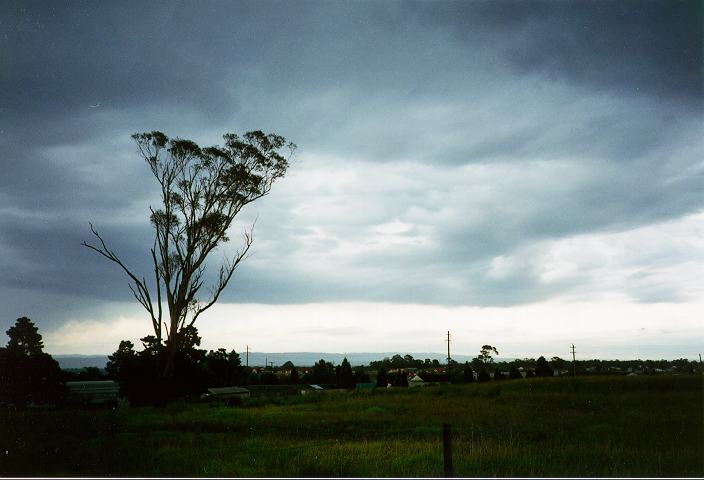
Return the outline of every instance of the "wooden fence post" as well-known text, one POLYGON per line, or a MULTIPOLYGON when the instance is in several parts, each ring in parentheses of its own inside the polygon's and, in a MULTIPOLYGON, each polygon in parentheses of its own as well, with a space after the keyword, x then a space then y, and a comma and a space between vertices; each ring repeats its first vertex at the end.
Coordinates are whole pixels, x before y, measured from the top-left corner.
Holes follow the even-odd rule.
POLYGON ((442 423, 443 437, 443 449, 444 471, 444 477, 454 477, 453 469, 452 452, 451 426, 446 423, 442 423))

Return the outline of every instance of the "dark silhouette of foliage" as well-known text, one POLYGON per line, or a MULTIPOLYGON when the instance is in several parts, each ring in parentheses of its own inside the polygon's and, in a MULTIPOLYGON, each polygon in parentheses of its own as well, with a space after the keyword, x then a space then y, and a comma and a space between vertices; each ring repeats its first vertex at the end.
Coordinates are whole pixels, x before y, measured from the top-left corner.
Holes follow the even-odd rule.
POLYGON ((440 367, 439 361, 435 360, 431 362, 429 358, 424 361, 419 359, 414 359, 412 355, 408 354, 403 356, 396 354, 390 358, 386 357, 382 360, 370 362, 369 366, 374 369, 378 369, 382 367, 386 368, 388 372, 390 369, 413 368, 420 368, 434 366, 440 367))
POLYGON ((243 383, 247 380, 243 376, 243 370, 239 354, 233 350, 228 353, 224 348, 209 351, 205 358, 205 367, 208 371, 207 378, 208 387, 216 387, 233 386, 243 383))
POLYGON ((392 386, 399 387, 408 387, 408 380, 406 372, 402 370, 389 373, 389 382, 392 386))
POLYGON ((354 375, 350 364, 346 357, 345 357, 339 367, 339 370, 337 370, 337 384, 342 388, 354 388, 355 384, 354 375))
POLYGON ((276 385, 279 383, 277 375, 273 371, 269 370, 266 370, 260 374, 260 384, 265 385, 276 385))
POLYGON ((355 384, 362 383, 371 383, 371 380, 369 376, 365 371, 363 367, 355 367, 354 372, 354 382, 355 384))
POLYGON ((523 377, 520 372, 518 368, 515 364, 511 366, 509 372, 509 378, 512 379, 522 379, 523 377))
POLYGON ((477 377, 477 381, 481 383, 490 381, 492 379, 491 378, 489 374, 486 370, 480 370, 477 377))
POLYGON ((332 363, 326 361, 322 359, 315 363, 311 372, 311 382, 317 384, 332 384, 336 383, 336 379, 335 370, 332 363))
POLYGON ((553 377, 553 370, 549 365, 546 359, 542 356, 541 356, 536 360, 535 375, 539 377, 553 377))
MULTIPOLYGON (((437 373, 433 371, 420 371, 416 373, 425 381, 429 383, 433 383, 437 382, 438 383, 447 381, 447 375, 444 373, 437 373)), ((464 375, 463 372, 461 377, 462 383, 464 380, 464 375)))
POLYGON ((498 350, 494 347, 490 345, 483 345, 480 350, 480 355, 476 358, 484 365, 488 364, 493 363, 493 358, 491 354, 492 352, 497 355, 499 354, 498 350))
POLYGON ((465 362, 464 368, 463 371, 463 377, 464 383, 471 383, 475 381, 474 376, 474 372, 471 366, 470 366, 469 362, 465 362))
POLYGON ((250 370, 246 383, 249 385, 256 385, 260 384, 260 379, 261 381, 260 375, 257 371, 253 370, 250 370))
POLYGON ((32 403, 36 404, 59 403, 63 400, 65 389, 62 382, 63 374, 57 362, 48 354, 43 352, 43 343, 42 338, 33 322, 28 317, 22 317, 6 332, 10 340, 5 348, 0 348, 0 401, 10 403, 19 408, 23 408, 32 403))
POLYGON ((158 372, 163 377, 170 376, 177 363, 176 356, 186 338, 198 317, 215 303, 252 245, 252 230, 244 232, 244 247, 220 267, 217 280, 206 299, 200 296, 205 277, 207 259, 216 248, 229 240, 228 231, 235 218, 246 205, 268 194, 274 182, 285 175, 289 161, 279 153, 287 145, 291 152, 295 147, 280 136, 253 130, 241 136, 233 134, 224 135, 224 145, 202 148, 190 140, 169 138, 160 131, 132 135, 141 154, 160 187, 161 207, 149 209, 155 237, 150 250, 153 282, 147 282, 146 277, 135 274, 107 245, 101 235, 90 225, 96 242, 83 244, 119 266, 131 280, 130 288, 135 297, 148 313, 154 332, 154 344, 166 346, 167 355, 158 355, 158 372), (167 304, 167 319, 162 313, 162 300, 167 304))
POLYGON ((132 405, 153 405, 162 406, 172 399, 184 397, 195 397, 203 393, 208 385, 208 373, 205 350, 197 349, 201 340, 194 325, 185 329, 173 359, 174 370, 169 377, 163 377, 160 367, 169 353, 166 345, 160 344, 154 336, 147 336, 141 339, 145 350, 135 353, 133 343, 122 340, 116 352, 110 355, 106 369, 111 377, 120 383, 121 393, 127 397, 132 405))
POLYGON ((299 373, 295 366, 290 367, 290 374, 288 378, 288 383, 293 384, 298 384, 300 379, 299 378, 299 373))
POLYGON ((107 375, 98 367, 91 366, 89 367, 85 367, 80 370, 74 374, 71 380, 80 381, 101 381, 106 379, 107 375))
POLYGON ((42 354, 43 348, 43 343, 42 336, 38 333, 38 329, 30 319, 26 317, 17 318, 15 325, 5 332, 9 338, 7 346, 8 351, 21 355, 29 356, 42 354))
POLYGON ((138 360, 136 351, 134 349, 134 344, 130 341, 124 340, 120 342, 117 350, 113 354, 108 356, 108 361, 106 365, 106 371, 109 376, 116 381, 124 381, 134 374, 135 369, 138 368, 137 363, 138 360))
POLYGON ((388 374, 386 368, 382 367, 378 370, 376 382, 376 386, 379 387, 386 388, 389 383, 389 379, 388 374))
POLYGON ((561 358, 556 356, 552 357, 549 363, 552 369, 557 371, 560 372, 566 368, 566 366, 567 362, 561 358))

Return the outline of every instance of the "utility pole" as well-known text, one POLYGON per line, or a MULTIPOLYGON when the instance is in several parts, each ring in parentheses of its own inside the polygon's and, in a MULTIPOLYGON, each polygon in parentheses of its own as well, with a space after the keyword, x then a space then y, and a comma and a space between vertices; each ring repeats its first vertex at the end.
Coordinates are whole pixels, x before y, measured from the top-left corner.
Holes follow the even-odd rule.
POLYGON ((249 347, 247 344, 246 349, 246 366, 248 369, 249 359, 249 347))
POLYGON ((573 343, 571 346, 571 348, 573 359, 573 376, 576 376, 576 362, 575 351, 575 347, 573 343))
POLYGON ((450 377, 451 362, 450 347, 450 341, 451 343, 450 337, 450 333, 448 330, 447 335, 447 340, 446 338, 447 346, 447 368, 448 380, 450 377))

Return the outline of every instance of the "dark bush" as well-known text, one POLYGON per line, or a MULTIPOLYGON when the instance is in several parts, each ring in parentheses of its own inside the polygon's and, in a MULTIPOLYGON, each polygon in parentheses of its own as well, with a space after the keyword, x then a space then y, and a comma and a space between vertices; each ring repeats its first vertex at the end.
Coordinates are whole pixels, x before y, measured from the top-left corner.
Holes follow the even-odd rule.
POLYGON ((472 368, 468 362, 465 362, 464 368, 463 371, 463 379, 465 383, 471 383, 475 381, 474 376, 474 372, 472 368))
POLYGON ((408 387, 408 380, 407 375, 405 371, 401 370, 402 371, 397 371, 389 374, 389 381, 392 386, 401 387, 408 387))
POLYGON ((490 382, 491 378, 488 372, 484 370, 481 370, 478 374, 477 381, 481 383, 486 382, 490 382))
POLYGON ((389 379, 387 371, 384 367, 381 367, 378 371, 377 375, 376 384, 377 387, 386 388, 389 382, 389 379))
POLYGON ((542 355, 536 360, 535 375, 539 377, 553 377, 553 371, 546 359, 542 355))

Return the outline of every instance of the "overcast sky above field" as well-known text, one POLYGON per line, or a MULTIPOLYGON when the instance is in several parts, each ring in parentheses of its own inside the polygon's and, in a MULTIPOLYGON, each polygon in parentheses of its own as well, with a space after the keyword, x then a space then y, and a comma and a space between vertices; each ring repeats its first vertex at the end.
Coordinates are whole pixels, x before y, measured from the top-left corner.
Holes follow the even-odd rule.
POLYGON ((238 248, 239 232, 256 218, 254 255, 238 271, 218 306, 203 316, 200 326, 205 346, 266 351, 443 351, 443 332, 453 331, 458 353, 473 354, 487 341, 508 357, 567 355, 572 342, 584 356, 611 358, 695 358, 704 343, 704 154, 701 2, 446 2, 98 2, 2 2, 0 10, 0 296, 2 333, 21 315, 38 323, 50 353, 110 353, 124 337, 137 342, 151 327, 133 299, 121 271, 79 244, 90 239, 90 220, 128 264, 146 276, 151 234, 147 207, 157 202, 155 183, 128 135, 154 129, 209 145, 220 143, 222 133, 260 129, 281 134, 299 145, 288 174, 266 198, 248 206, 232 232, 233 241, 215 255, 213 264, 238 248))

